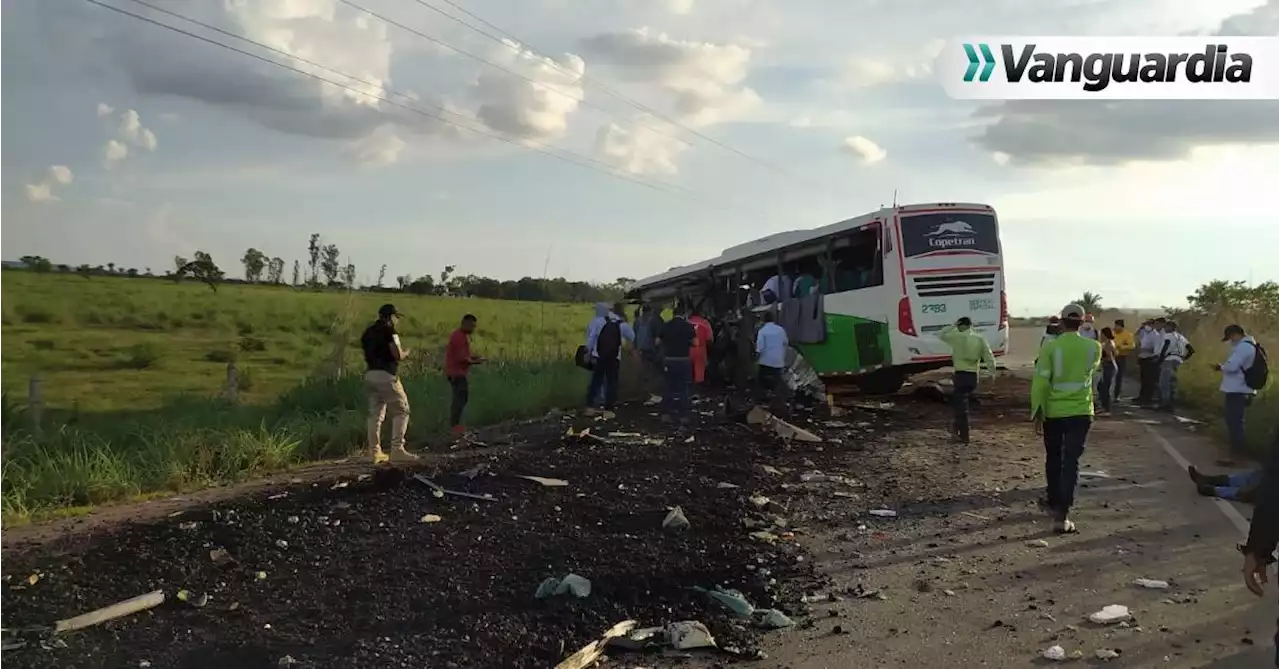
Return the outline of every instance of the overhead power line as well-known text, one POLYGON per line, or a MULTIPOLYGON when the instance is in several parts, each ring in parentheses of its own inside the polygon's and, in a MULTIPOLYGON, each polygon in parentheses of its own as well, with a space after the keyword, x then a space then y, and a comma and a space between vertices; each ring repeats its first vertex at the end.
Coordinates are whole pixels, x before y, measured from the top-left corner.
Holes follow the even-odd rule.
MULTIPOLYGON (((666 115, 650 106, 627 96, 603 82, 584 73, 582 79, 603 91, 640 111, 651 115, 720 148, 752 162, 784 175, 807 182, 804 178, 779 165, 759 158, 701 132, 666 115)), ((500 34, 495 35, 449 13, 425 0, 412 0, 425 8, 464 26, 479 34, 506 46, 506 39, 515 42, 547 60, 560 69, 565 69, 553 59, 535 47, 465 8, 452 0, 439 0, 451 7, 500 34)), ((348 0, 340 0, 349 4, 348 0)))
MULTIPOLYGON (((680 196, 703 205, 726 211, 732 211, 722 204, 708 200, 695 191, 672 184, 642 180, 627 175, 617 168, 604 162, 533 140, 515 139, 446 118, 443 113, 471 122, 469 118, 439 107, 433 112, 411 105, 398 102, 386 96, 372 93, 236 47, 97 0, 84 0, 89 3, 117 13, 170 31, 283 69, 405 110, 467 131, 541 154, 660 192, 680 196)), ((128 0, 160 12, 284 56, 393 95, 412 100, 412 96, 391 91, 371 82, 310 60, 298 57, 273 47, 154 5, 143 0, 128 0)))

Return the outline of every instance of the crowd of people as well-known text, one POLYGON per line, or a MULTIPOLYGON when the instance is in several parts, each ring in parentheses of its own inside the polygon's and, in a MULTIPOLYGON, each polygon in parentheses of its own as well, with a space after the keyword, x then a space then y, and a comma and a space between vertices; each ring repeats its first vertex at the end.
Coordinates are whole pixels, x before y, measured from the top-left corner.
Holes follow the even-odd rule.
MULTIPOLYGON (((1123 319, 1095 331, 1093 316, 1073 303, 1049 320, 1036 357, 1030 399, 1030 417, 1045 449, 1045 493, 1037 503, 1052 516, 1054 532, 1065 534, 1078 532, 1071 515, 1079 474, 1079 464, 1095 417, 1108 415, 1121 394, 1128 359, 1136 353, 1139 377, 1136 404, 1171 412, 1176 398, 1178 369, 1195 355, 1195 349, 1172 320, 1157 318, 1147 320, 1131 335, 1123 319)), ((679 303, 670 319, 664 321, 656 305, 644 304, 635 311, 635 325, 630 324, 622 304, 598 303, 576 357, 579 365, 590 370, 585 402, 592 411, 613 410, 618 400, 621 364, 627 348, 662 379, 664 419, 684 421, 689 418, 692 389, 705 381, 715 332, 710 322, 695 310, 679 303)), ((418 459, 404 447, 410 412, 398 367, 409 355, 396 329, 401 313, 388 303, 360 337, 367 368, 364 378, 369 404, 367 443, 373 463, 418 459), (391 421, 390 454, 381 448, 381 429, 388 414, 391 421)), ((1263 466, 1242 474, 1207 475, 1190 466, 1188 473, 1201 494, 1258 504, 1247 543, 1240 547, 1245 556, 1244 577, 1250 590, 1261 597, 1277 539, 1277 465, 1280 431, 1276 431, 1269 459, 1263 466)), ((1245 411, 1269 377, 1267 354, 1239 324, 1225 327, 1222 341, 1230 343, 1230 353, 1213 368, 1221 374, 1224 415, 1233 459, 1245 456, 1245 411)), ((970 403, 984 368, 992 378, 996 372, 994 357, 985 337, 973 329, 970 318, 961 318, 937 335, 951 349, 953 372, 953 439, 966 446, 970 440, 970 403)), ((485 359, 472 353, 469 341, 478 320, 468 313, 450 336, 446 349, 443 374, 451 389, 450 425, 456 437, 465 434, 463 416, 469 395, 468 372, 485 359)), ((773 394, 781 390, 789 340, 786 330, 775 323, 774 309, 762 309, 754 347, 758 386, 773 394)), ((766 283, 763 298, 774 297, 766 283)))

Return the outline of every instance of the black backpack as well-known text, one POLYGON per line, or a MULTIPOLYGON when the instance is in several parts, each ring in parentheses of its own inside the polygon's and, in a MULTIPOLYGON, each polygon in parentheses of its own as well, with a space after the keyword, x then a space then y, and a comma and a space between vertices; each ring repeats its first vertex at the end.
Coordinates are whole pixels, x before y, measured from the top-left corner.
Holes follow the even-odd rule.
POLYGON ((597 359, 616 359, 620 354, 622 342, 620 322, 616 320, 608 319, 598 335, 596 343, 597 359))
POLYGON ((1256 390, 1262 390, 1267 384, 1269 375, 1269 371, 1267 355, 1264 349, 1256 343, 1252 343, 1255 349, 1255 356, 1251 365, 1243 371, 1244 379, 1249 388, 1256 390))

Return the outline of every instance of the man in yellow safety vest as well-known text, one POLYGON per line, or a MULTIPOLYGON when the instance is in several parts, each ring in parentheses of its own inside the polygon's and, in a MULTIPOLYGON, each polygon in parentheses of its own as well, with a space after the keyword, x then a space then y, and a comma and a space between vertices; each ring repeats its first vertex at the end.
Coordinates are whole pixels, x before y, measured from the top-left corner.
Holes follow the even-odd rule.
POLYGON ((984 365, 989 376, 995 378, 996 366, 992 352, 985 337, 972 329, 972 320, 968 317, 962 317, 953 325, 943 329, 937 336, 952 349, 953 379, 952 404, 954 413, 952 434, 957 442, 968 445, 970 436, 970 405, 972 396, 978 385, 979 373, 984 365))
POLYGON ((1053 513, 1055 532, 1066 534, 1077 531, 1069 516, 1077 483, 1079 463, 1094 416, 1094 387, 1092 380, 1101 363, 1102 347, 1098 342, 1081 336, 1079 331, 1085 316, 1084 308, 1071 303, 1061 313, 1062 335, 1044 344, 1037 358, 1031 393, 1031 412, 1037 434, 1042 434, 1045 451, 1046 496, 1040 500, 1041 507, 1053 513))

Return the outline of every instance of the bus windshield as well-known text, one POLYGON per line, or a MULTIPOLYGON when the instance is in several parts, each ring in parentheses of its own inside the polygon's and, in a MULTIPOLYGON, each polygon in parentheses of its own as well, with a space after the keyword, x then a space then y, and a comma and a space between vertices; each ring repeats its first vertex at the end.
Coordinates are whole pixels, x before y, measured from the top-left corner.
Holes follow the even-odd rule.
POLYGON ((995 217, 991 214, 947 212, 903 216, 900 220, 904 258, 911 259, 931 256, 975 253, 999 255, 1000 249, 995 217))

